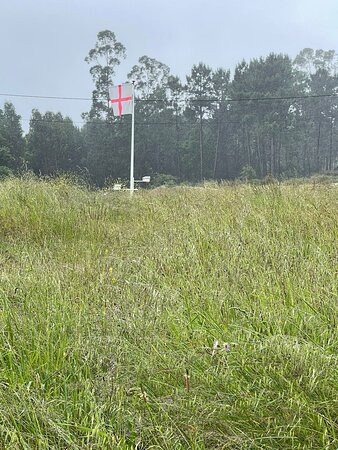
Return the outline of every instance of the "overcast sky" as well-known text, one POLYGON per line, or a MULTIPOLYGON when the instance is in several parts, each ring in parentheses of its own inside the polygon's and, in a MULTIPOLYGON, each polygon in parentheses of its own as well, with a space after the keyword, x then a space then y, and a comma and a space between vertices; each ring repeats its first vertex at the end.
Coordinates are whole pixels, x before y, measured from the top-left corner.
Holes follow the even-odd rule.
MULTIPOLYGON (((97 32, 106 28, 114 31, 127 50, 127 57, 118 70, 116 82, 124 81, 129 70, 143 54, 153 57, 169 65, 173 74, 177 74, 183 79, 193 64, 202 61, 214 68, 221 66, 232 70, 240 60, 267 55, 270 51, 288 53, 292 58, 304 47, 338 50, 338 0, 0 0, 0 93, 86 97, 91 96, 92 84, 84 58, 95 43, 97 32)), ((6 98, 0 96, 0 108, 6 99, 12 101, 23 120, 23 126, 26 130, 32 109, 59 111, 70 116, 76 121, 81 121, 80 113, 89 109, 90 102, 6 98)))

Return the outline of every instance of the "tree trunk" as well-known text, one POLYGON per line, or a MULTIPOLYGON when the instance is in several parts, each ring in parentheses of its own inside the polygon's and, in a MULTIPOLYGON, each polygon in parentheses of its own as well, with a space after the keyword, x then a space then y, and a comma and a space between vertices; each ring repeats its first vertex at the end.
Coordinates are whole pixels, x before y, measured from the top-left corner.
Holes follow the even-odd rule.
POLYGON ((277 159, 277 166, 278 176, 280 176, 281 172, 281 159, 282 141, 282 134, 280 131, 279 136, 278 152, 277 159))
POLYGON ((220 111, 219 109, 218 118, 217 135, 217 139, 215 153, 214 162, 213 173, 213 177, 215 180, 216 174, 217 165, 219 148, 220 143, 221 129, 220 111))
POLYGON ((263 175, 263 164, 261 150, 261 145, 259 133, 257 131, 257 151, 258 159, 259 169, 259 173, 262 178, 263 175))
POLYGON ((203 130, 202 126, 203 127, 202 123, 203 117, 202 107, 200 107, 200 127, 199 132, 200 150, 200 178, 202 182, 203 180, 203 130))
POLYGON ((329 155, 329 159, 328 168, 329 170, 333 170, 332 163, 333 163, 332 159, 333 161, 333 119, 331 118, 330 136, 330 140, 329 155))
POLYGON ((319 122, 318 126, 317 141, 317 145, 316 162, 316 168, 317 174, 320 170, 320 145, 321 127, 321 122, 319 122))
POLYGON ((263 177, 267 175, 267 165, 266 150, 266 146, 265 139, 263 139, 262 152, 262 173, 263 177))
POLYGON ((176 138, 176 150, 177 168, 177 174, 179 179, 181 179, 181 169, 180 154, 179 143, 180 145, 179 138, 179 132, 178 119, 178 115, 177 106, 176 109, 175 120, 176 138))
POLYGON ((275 157, 274 140, 274 136, 272 136, 270 140, 270 169, 271 175, 275 175, 275 157))
POLYGON ((309 177, 311 174, 311 162, 309 153, 309 149, 307 145, 306 148, 307 151, 306 153, 307 163, 307 171, 309 177))
MULTIPOLYGON (((229 169, 228 150, 227 144, 225 141, 224 143, 222 142, 223 145, 222 145, 224 157, 224 166, 223 166, 225 178, 228 179, 230 178, 229 169)), ((224 134, 227 136, 229 135, 229 126, 225 125, 225 133, 222 133, 221 137, 223 138, 224 134)))
POLYGON ((251 150, 250 133, 249 131, 248 128, 246 133, 247 135, 247 155, 248 163, 251 167, 252 166, 251 155, 251 150))

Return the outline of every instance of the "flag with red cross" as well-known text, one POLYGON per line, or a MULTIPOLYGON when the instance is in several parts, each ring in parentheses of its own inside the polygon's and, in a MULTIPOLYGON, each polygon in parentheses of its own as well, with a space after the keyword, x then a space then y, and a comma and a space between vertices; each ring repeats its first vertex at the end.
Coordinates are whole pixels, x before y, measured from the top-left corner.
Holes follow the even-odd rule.
POLYGON ((109 87, 109 105, 113 108, 113 112, 115 116, 121 116, 127 114, 132 114, 133 110, 133 85, 129 83, 126 83, 115 86, 109 87))

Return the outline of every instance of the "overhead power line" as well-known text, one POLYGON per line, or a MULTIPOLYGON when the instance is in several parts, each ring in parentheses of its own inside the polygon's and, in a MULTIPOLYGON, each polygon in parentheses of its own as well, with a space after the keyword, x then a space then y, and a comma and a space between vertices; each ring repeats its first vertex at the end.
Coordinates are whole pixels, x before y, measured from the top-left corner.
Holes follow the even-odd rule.
POLYGON ((51 96, 34 95, 24 94, 20 94, 4 93, 0 93, 0 96, 11 97, 31 98, 42 99, 48 99, 67 100, 79 100, 86 101, 91 100, 91 98, 83 97, 71 97, 51 96))
MULTIPOLYGON (((21 118, 21 121, 30 122, 32 119, 34 123, 41 123, 45 124, 47 123, 69 125, 73 124, 76 125, 86 125, 90 124, 104 126, 129 126, 129 122, 123 121, 125 120, 113 122, 91 120, 89 121, 70 121, 60 120, 54 119, 48 120, 44 118, 38 119, 21 118)), ((180 120, 176 122, 174 121, 149 121, 135 122, 136 127, 137 126, 164 125, 169 126, 177 126, 181 127, 190 126, 195 126, 199 125, 199 121, 184 121, 180 120)), ((326 118, 332 120, 338 118, 335 116, 305 116, 300 118, 304 120, 317 119, 321 120, 326 118)), ((234 124, 251 125, 242 121, 230 120, 223 121, 223 120, 219 123, 227 125, 234 124)), ((209 125, 208 121, 205 121, 204 124, 209 125)))
MULTIPOLYGON (((266 101, 289 100, 301 99, 322 98, 338 98, 338 94, 313 94, 311 95, 280 96, 270 97, 246 97, 227 99, 223 99, 225 100, 215 98, 201 99, 188 99, 184 102, 214 102, 223 103, 251 101, 266 101)), ((40 99, 68 100, 81 101, 91 101, 92 99, 88 97, 45 96, 41 95, 18 94, 8 93, 0 93, 0 96, 7 97, 31 98, 40 99)), ((166 102, 169 100, 163 99, 136 99, 136 102, 143 102, 145 103, 150 102, 166 102)))
MULTIPOLYGON (((272 97, 255 97, 249 98, 251 97, 242 98, 221 100, 217 99, 208 99, 204 100, 207 102, 209 101, 222 102, 226 103, 227 102, 232 102, 253 101, 259 101, 280 100, 285 100, 304 99, 317 98, 330 97, 334 97, 338 98, 338 95, 334 94, 312 94, 314 95, 298 96, 294 96, 272 97)), ((202 99, 196 99, 192 101, 200 102, 205 101, 202 99)))
MULTIPOLYGON (((32 121, 36 123, 50 123, 54 124, 58 123, 66 125, 73 124, 77 125, 84 124, 90 124, 108 126, 129 126, 129 123, 124 121, 113 122, 99 121, 73 121, 69 122, 62 120, 57 120, 35 119, 21 118, 22 121, 28 122, 32 121)), ((136 126, 161 125, 174 126, 178 125, 179 126, 191 126, 198 125, 198 122, 177 122, 171 121, 173 122, 147 121, 142 122, 135 122, 136 126)), ((229 124, 235 124, 242 123, 239 121, 223 121, 220 123, 229 124)))

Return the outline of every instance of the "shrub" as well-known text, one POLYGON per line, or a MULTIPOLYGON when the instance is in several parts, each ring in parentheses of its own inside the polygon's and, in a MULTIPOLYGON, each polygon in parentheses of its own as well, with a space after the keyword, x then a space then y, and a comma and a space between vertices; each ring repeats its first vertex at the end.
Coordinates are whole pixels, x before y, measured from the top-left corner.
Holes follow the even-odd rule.
POLYGON ((240 179, 244 181, 247 181, 252 180, 256 178, 256 172, 254 168, 250 165, 245 165, 242 169, 240 175, 240 179))
POLYGON ((0 166, 0 179, 6 178, 7 177, 13 174, 12 173, 12 172, 8 167, 4 166, 0 166))

